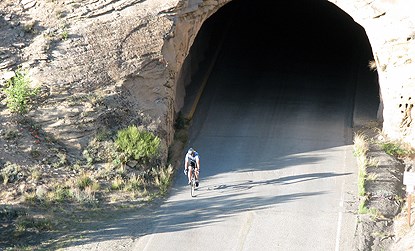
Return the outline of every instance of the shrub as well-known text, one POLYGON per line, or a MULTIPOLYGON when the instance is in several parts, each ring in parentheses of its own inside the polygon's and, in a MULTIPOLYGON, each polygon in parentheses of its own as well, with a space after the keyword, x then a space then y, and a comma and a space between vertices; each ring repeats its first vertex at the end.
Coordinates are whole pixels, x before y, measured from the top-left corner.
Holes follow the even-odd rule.
POLYGON ((29 193, 25 193, 23 197, 23 201, 29 205, 34 205, 38 202, 38 198, 35 192, 31 192, 29 193))
POLYGON ((40 218, 36 218, 29 216, 20 216, 16 221, 16 228, 17 232, 34 231, 38 232, 41 231, 48 231, 53 229, 53 225, 50 219, 40 218))
POLYGON ((360 196, 364 196, 366 193, 366 189, 365 184, 366 186, 366 179, 367 175, 366 168, 364 167, 360 167, 358 171, 358 193, 360 196))
POLYGON ((125 185, 125 188, 123 188, 127 191, 140 191, 140 190, 144 183, 141 177, 135 174, 133 174, 128 180, 125 185))
POLYGON ((408 150, 408 147, 406 147, 402 144, 398 142, 385 142, 387 143, 382 143, 381 148, 382 146, 382 150, 383 150, 388 154, 392 156, 401 157, 406 155, 410 155, 412 152, 412 150, 408 150))
POLYGON ((91 185, 92 185, 93 181, 92 180, 89 176, 88 173, 83 173, 77 178, 76 183, 76 187, 82 190, 83 190, 87 187, 91 185))
POLYGON ((41 152, 37 149, 30 149, 30 150, 29 154, 34 158, 36 159, 40 157, 41 156, 41 152))
POLYGON ((123 177, 118 176, 112 181, 111 185, 111 189, 114 190, 119 190, 123 189, 125 185, 125 181, 121 178, 123 177))
POLYGON ((19 132, 16 130, 6 129, 6 131, 4 133, 4 139, 8 140, 12 140, 17 138, 19 136, 19 132))
POLYGON ((1 205, 0 208, 0 219, 3 221, 8 222, 6 221, 11 221, 17 218, 21 212, 20 212, 12 207, 10 206, 5 205, 1 205))
POLYGON ((76 202, 90 204, 96 204, 98 201, 96 197, 95 196, 95 191, 92 185, 91 186, 87 186, 84 190, 81 190, 77 188, 73 189, 73 198, 74 198, 76 202))
POLYGON ((63 40, 67 40, 69 36, 69 33, 68 32, 65 28, 60 35, 62 41, 63 40))
POLYGON ((59 160, 56 162, 51 165, 55 168, 58 168, 66 165, 67 164, 68 164, 67 156, 66 153, 59 152, 58 154, 57 152, 57 156, 59 160))
POLYGON ((35 181, 39 181, 42 176, 42 174, 41 170, 37 169, 32 169, 30 174, 31 180, 37 182, 35 181))
POLYGON ((87 163, 87 164, 91 166, 93 164, 94 164, 95 161, 94 160, 93 155, 90 150, 91 149, 85 149, 82 153, 84 158, 86 159, 87 163))
POLYGON ((16 75, 7 82, 6 86, 3 90, 6 95, 6 99, 7 107, 13 112, 22 114, 28 112, 28 106, 30 99, 38 93, 38 89, 34 89, 30 88, 29 83, 30 85, 30 80, 27 74, 19 70, 15 73, 16 75))
POLYGON ((116 144, 121 151, 125 153, 128 157, 145 163, 149 161, 153 158, 157 156, 160 146, 160 138, 147 131, 140 129, 135 126, 130 126, 117 132, 116 144))
POLYGON ((19 178, 19 175, 23 175, 19 172, 21 171, 21 167, 17 164, 13 164, 10 162, 6 162, 6 163, 3 168, 3 169, 0 170, 0 176, 2 179, 4 184, 15 181, 16 180, 19 178))
POLYGON ((58 185, 55 188, 54 192, 52 192, 49 194, 50 198, 48 198, 52 201, 58 202, 62 202, 66 200, 71 198, 71 192, 69 188, 69 187, 58 185))
POLYGON ((167 190, 170 184, 171 179, 174 172, 174 169, 172 165, 170 165, 166 167, 160 167, 152 168, 152 175, 154 178, 154 182, 160 189, 161 193, 165 193, 167 190))

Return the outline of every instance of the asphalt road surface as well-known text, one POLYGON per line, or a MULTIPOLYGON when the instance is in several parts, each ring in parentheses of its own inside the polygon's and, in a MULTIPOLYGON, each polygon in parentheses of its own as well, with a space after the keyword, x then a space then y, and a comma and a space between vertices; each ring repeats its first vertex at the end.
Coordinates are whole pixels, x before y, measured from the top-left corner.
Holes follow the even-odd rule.
POLYGON ((180 172, 177 177, 171 195, 154 216, 155 227, 149 233, 133 242, 134 250, 331 250, 353 250, 353 236, 356 225, 356 218, 351 205, 357 189, 357 169, 352 152, 352 140, 351 123, 353 113, 355 70, 350 62, 340 62, 335 65, 325 63, 324 58, 314 58, 314 50, 283 46, 286 41, 280 41, 271 53, 251 44, 262 40, 243 41, 243 37, 238 37, 239 31, 230 31, 201 98, 192 122, 189 147, 194 147, 201 156, 201 181, 195 197, 191 197, 186 177, 180 172))
POLYGON ((318 80, 311 86, 306 87, 298 80, 281 79, 285 84, 274 86, 275 77, 270 73, 261 76, 237 77, 229 71, 218 72, 212 78, 217 84, 210 84, 194 123, 193 137, 190 145, 195 147, 201 155, 201 182, 196 197, 192 198, 184 176, 178 179, 171 195, 156 217, 158 224, 152 233, 138 240, 137 250, 351 250, 355 218, 345 207, 345 198, 356 183, 356 169, 349 140, 351 136, 345 119, 350 112, 351 106, 347 99, 342 98, 346 90, 339 88, 332 88, 327 92, 325 84, 318 80), (239 85, 248 80, 250 85, 239 85))

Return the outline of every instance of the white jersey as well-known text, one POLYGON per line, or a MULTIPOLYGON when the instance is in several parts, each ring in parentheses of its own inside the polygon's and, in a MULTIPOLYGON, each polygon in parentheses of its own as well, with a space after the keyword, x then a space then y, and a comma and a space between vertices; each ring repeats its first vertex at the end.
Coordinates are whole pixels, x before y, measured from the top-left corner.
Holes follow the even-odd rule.
POLYGON ((199 156, 197 152, 195 150, 194 155, 195 156, 193 156, 188 153, 187 153, 185 157, 185 161, 187 160, 189 162, 193 162, 197 163, 197 160, 199 160, 199 156))

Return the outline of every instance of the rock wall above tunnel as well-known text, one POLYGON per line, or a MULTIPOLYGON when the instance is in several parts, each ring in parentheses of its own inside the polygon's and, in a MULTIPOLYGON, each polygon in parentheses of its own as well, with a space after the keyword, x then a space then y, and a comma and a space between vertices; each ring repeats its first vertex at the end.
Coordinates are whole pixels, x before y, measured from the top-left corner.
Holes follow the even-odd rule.
POLYGON ((382 103, 380 109, 379 120, 383 121, 383 130, 390 138, 397 139, 401 139, 415 146, 415 126, 412 122, 415 117, 414 103, 415 87, 415 17, 412 12, 415 8, 415 1, 405 0, 361 1, 336 0, 338 1, 331 1, 341 8, 354 18, 355 21, 365 28, 367 34, 372 47, 379 77, 380 93, 382 103))

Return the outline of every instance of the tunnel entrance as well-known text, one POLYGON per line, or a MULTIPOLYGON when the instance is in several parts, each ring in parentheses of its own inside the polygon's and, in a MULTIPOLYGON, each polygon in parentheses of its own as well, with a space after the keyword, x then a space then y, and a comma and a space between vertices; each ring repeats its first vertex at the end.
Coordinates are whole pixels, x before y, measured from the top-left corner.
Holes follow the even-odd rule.
MULTIPOLYGON (((187 73, 187 77, 183 77, 186 88, 185 105, 183 109, 186 114, 193 111, 198 99, 197 95, 209 77, 212 70, 239 72, 237 78, 252 78, 250 89, 255 88, 255 79, 271 74, 277 78, 270 81, 274 85, 286 85, 286 79, 301 78, 302 84, 291 88, 297 88, 298 94, 306 91, 307 85, 322 84, 317 80, 324 79, 325 88, 319 89, 328 96, 332 95, 331 90, 343 85, 346 95, 350 96, 353 107, 353 113, 349 118, 351 125, 363 124, 368 121, 377 119, 377 112, 379 105, 379 86, 376 72, 371 70, 368 66, 369 62, 373 59, 372 50, 364 29, 358 24, 346 13, 330 2, 321 0, 311 1, 307 0, 278 2, 272 1, 260 1, 234 0, 221 8, 204 23, 193 44, 184 64, 183 68, 187 73), (215 65, 218 60, 226 61, 219 70, 215 65)), ((229 92, 237 92, 244 89, 250 83, 240 81, 241 86, 236 86, 229 92)))
POLYGON ((240 249, 254 249, 265 233, 272 235, 266 246, 272 249, 291 250, 317 249, 332 250, 339 244, 339 249, 350 250, 355 228, 353 214, 339 220, 338 212, 345 210, 339 207, 339 196, 355 194, 356 168, 354 164, 352 151, 353 125, 376 117, 379 90, 375 72, 370 71, 368 64, 372 57, 372 51, 364 30, 345 13, 329 2, 317 0, 283 1, 260 1, 234 0, 221 8, 205 22, 197 36, 186 60, 185 69, 189 76, 189 84, 186 89, 185 108, 197 104, 189 131, 188 146, 196 149, 201 157, 202 182, 206 192, 201 198, 206 202, 211 198, 214 205, 222 204, 226 211, 243 219, 241 223, 231 223, 239 229, 246 227, 246 212, 253 210, 255 217, 249 225, 249 234, 244 235, 244 246, 240 249), (286 226, 282 231, 274 231, 276 224, 286 226), (298 236, 307 237, 303 242, 297 243, 298 236), (326 238, 320 240, 322 230, 326 238), (312 246, 318 238, 319 246, 312 246), (320 218, 327 223, 322 226, 320 218), (204 92, 198 97, 201 88, 204 92))

